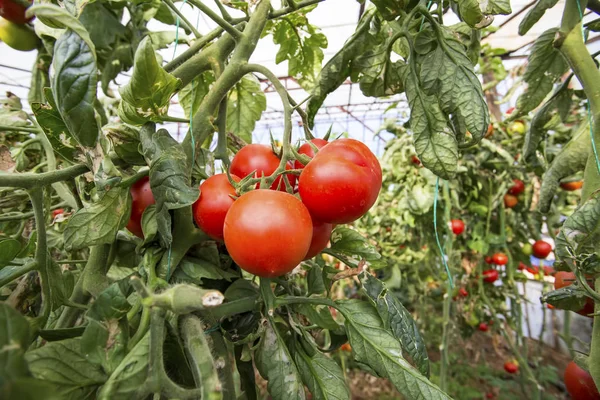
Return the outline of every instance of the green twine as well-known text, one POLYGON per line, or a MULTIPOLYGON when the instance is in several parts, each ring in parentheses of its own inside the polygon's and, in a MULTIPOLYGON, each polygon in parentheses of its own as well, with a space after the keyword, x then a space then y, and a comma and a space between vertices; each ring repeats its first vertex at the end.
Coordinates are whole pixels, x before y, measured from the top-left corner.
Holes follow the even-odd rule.
POLYGON ((218 324, 204 331, 205 336, 206 335, 216 331, 220 329, 220 324, 218 324))
POLYGON ((449 267, 446 260, 446 256, 440 242, 437 226, 437 208, 439 188, 439 182, 440 178, 437 176, 435 187, 434 197, 433 212, 434 228, 435 236, 438 248, 441 254, 443 263, 449 280, 450 288, 452 289, 454 288, 452 276, 450 272, 449 267))

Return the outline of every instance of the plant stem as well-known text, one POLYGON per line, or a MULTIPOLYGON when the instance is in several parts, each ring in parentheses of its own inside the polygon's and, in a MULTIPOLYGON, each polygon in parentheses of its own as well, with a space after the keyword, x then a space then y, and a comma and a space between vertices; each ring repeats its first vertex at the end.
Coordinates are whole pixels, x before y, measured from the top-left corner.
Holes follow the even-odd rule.
POLYGON ((216 13, 206 5, 200 1, 194 0, 186 0, 191 4, 199 9, 218 25, 222 28, 228 33, 237 41, 241 40, 244 34, 216 13))
MULTIPOLYGON (((452 290, 450 277, 448 277, 447 284, 447 291, 444 298, 443 309, 442 340, 440 348, 441 354, 440 379, 440 387, 444 392, 447 391, 448 359, 449 335, 450 312, 452 301, 452 290)), ((443 191, 445 222, 449 222, 451 219, 451 203, 447 180, 444 184, 443 191)), ((446 241, 445 245, 446 249, 446 254, 449 260, 451 260, 452 250, 452 237, 449 231, 447 224, 444 224, 444 231, 446 235, 446 241)))
POLYGON ((185 62, 189 60, 193 56, 197 54, 201 49, 213 40, 220 36, 223 32, 223 29, 219 27, 198 39, 194 41, 188 49, 180 55, 168 63, 163 67, 165 71, 170 73, 185 62))
POLYGON ((43 188, 39 186, 28 191, 31 201, 34 213, 35 219, 37 238, 35 258, 41 279, 42 293, 42 298, 43 304, 41 314, 38 318, 39 323, 35 324, 38 329, 44 326, 50 314, 52 306, 51 301, 51 292, 48 269, 48 262, 47 258, 48 254, 46 233, 43 198, 43 188))
POLYGON ((40 129, 31 127, 22 127, 8 126, 0 125, 0 132, 22 132, 37 133, 35 134, 40 133, 40 129))
POLYGON ((89 171, 88 167, 83 164, 78 164, 62 169, 38 174, 26 173, 0 173, 0 187, 15 187, 29 189, 50 185, 54 183, 73 178, 89 171))
POLYGON ((185 28, 186 28, 193 33, 196 38, 198 39, 202 37, 201 33, 192 25, 179 9, 175 6, 171 0, 163 0, 164 3, 178 16, 180 20, 180 24, 185 28))
MULTIPOLYGON (((0 288, 1 288, 20 277, 36 269, 38 265, 37 261, 34 260, 24 265, 14 269, 11 273, 8 274, 0 280, 0 288)), ((4 267, 7 268, 9 267, 4 267)))
MULTIPOLYGON (((16 214, 14 215, 6 215, 0 216, 0 222, 16 221, 21 220, 28 219, 34 216, 34 212, 30 210, 30 212, 16 214)), ((55 205, 50 208, 50 210, 53 210, 58 209, 64 207, 68 205, 65 201, 55 205)))
POLYGON ((230 162, 228 154, 227 119, 227 114, 228 100, 225 96, 220 103, 217 122, 218 134, 218 139, 217 146, 215 152, 215 158, 221 160, 224 164, 228 170, 230 162))

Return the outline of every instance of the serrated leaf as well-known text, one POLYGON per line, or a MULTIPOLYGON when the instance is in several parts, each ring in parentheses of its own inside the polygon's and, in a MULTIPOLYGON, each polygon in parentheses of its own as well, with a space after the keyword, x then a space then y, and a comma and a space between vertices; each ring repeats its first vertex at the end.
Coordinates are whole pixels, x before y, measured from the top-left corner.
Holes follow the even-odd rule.
POLYGON ((57 108, 70 134, 83 146, 94 147, 98 139, 99 132, 93 103, 96 97, 97 85, 97 69, 95 55, 92 48, 76 33, 68 29, 55 43, 53 61, 52 91, 57 108))
POLYGON ((345 301, 336 301, 345 318, 345 324, 353 354, 356 361, 367 366, 379 376, 387 378, 405 398, 420 400, 450 399, 450 397, 442 391, 402 358, 402 350, 400 342, 389 332, 385 329, 382 321, 377 312, 369 303, 358 300, 349 300, 345 301))
POLYGON ((202 101, 210 89, 215 80, 214 73, 211 71, 205 71, 193 80, 192 82, 181 89, 178 94, 178 98, 186 118, 190 118, 190 115, 195 114, 202 101))
POLYGON ((400 342, 403 350, 409 354, 414 363, 422 374, 428 377, 430 372, 428 355, 424 341, 412 316, 409 312, 402 304, 385 286, 382 282, 365 271, 358 276, 365 292, 374 304, 383 322, 384 326, 389 328, 394 335, 400 342))
POLYGON ((245 75, 242 80, 238 82, 230 92, 228 98, 227 121, 227 130, 234 133, 248 143, 252 143, 252 135, 256 122, 260 119, 262 114, 266 109, 266 97, 260 87, 260 83, 251 75, 245 75))
POLYGON ((140 121, 161 121, 161 118, 167 114, 170 100, 180 84, 180 80, 165 71, 158 63, 150 38, 146 36, 141 42, 136 50, 131 80, 124 86, 119 89, 122 99, 119 109, 119 115, 125 122, 133 124, 140 124, 140 121))
POLYGON ((65 248, 68 250, 75 250, 94 245, 101 244, 108 244, 115 241, 117 231, 125 226, 129 218, 131 202, 128 188, 114 187, 105 193, 101 200, 85 208, 79 210, 69 219, 68 224, 64 232, 65 248))
POLYGON ((554 84, 568 69, 568 65, 560 51, 553 44, 556 32, 559 28, 553 28, 546 31, 539 36, 535 42, 528 57, 528 63, 526 71, 522 79, 527 83, 527 87, 517 100, 517 110, 511 115, 511 119, 516 118, 534 109, 539 105, 552 89, 554 84))
POLYGON ((479 4, 479 0, 456 0, 460 11, 460 16, 462 20, 472 27, 476 27, 484 18, 484 16, 479 4))
POLYGON ((174 275, 175 281, 184 281, 202 285, 204 279, 215 280, 225 280, 230 281, 240 276, 231 271, 222 269, 217 265, 202 259, 190 257, 185 257, 180 263, 177 270, 174 275))
POLYGON ((407 5, 404 0, 372 0, 372 2, 377 8, 377 9, 384 19, 388 20, 388 21, 396 19, 401 13, 407 5))
POLYGON ((410 127, 414 134, 414 143, 416 152, 423 165, 437 175, 445 179, 451 179, 456 173, 458 161, 458 143, 456 139, 449 131, 444 115, 439 106, 437 98, 426 95, 420 88, 415 70, 405 74, 404 82, 406 93, 411 111, 410 120, 410 127))
POLYGON ((589 133, 589 124, 586 120, 576 132, 574 136, 560 151, 553 160, 550 166, 543 175, 538 207, 541 213, 547 213, 550 209, 551 203, 561 180, 578 172, 585 168, 591 146, 591 141, 589 133))
POLYGON ((585 305, 587 298, 585 290, 576 285, 570 285, 547 293, 542 296, 541 301, 552 305, 560 309, 574 311, 580 311, 585 305))
POLYGON ((359 267, 360 262, 364 260, 374 269, 386 266, 386 262, 379 253, 374 246, 369 243, 361 234, 354 230, 341 226, 337 226, 333 231, 331 235, 331 247, 324 250, 323 252, 331 255, 339 259, 346 264, 354 268, 359 267))
POLYGON ((521 21, 518 28, 518 34, 522 36, 526 34, 544 15, 547 10, 553 8, 558 2, 558 0, 538 0, 528 11, 521 21))
POLYGON ((267 323, 264 334, 257 349, 254 354, 255 360, 255 364, 262 377, 268 381, 267 389, 273 400, 305 400, 305 393, 301 378, 293 359, 279 332, 269 323, 267 323))
POLYGON ((76 338, 55 342, 51 342, 39 348, 26 353, 26 357, 30 369, 34 377, 46 381, 52 382, 63 399, 79 400, 91 397, 98 387, 106 381, 106 376, 100 367, 89 362, 80 351, 80 339, 76 338))
POLYGON ((181 145, 171 137, 168 131, 163 128, 154 133, 154 123, 147 123, 140 131, 140 139, 142 152, 150 168, 150 184, 156 203, 156 211, 158 228, 164 247, 168 247, 172 241, 171 228, 171 221, 169 210, 177 209, 192 205, 199 197, 199 187, 190 187, 190 180, 187 173, 188 169, 188 161, 181 145))
POLYGON ((294 350, 294 359, 304 383, 316 399, 331 400, 342 400, 351 398, 350 390, 347 385, 342 371, 339 365, 332 359, 318 351, 311 357, 304 352, 300 347, 294 350))
POLYGON ((0 302, 0 347, 4 350, 0 352, 0 375, 5 379, 9 379, 13 380, 20 377, 29 376, 27 365, 24 358, 24 354, 30 344, 31 336, 31 329, 27 319, 17 311, 4 302, 0 302))
POLYGON ((20 253, 21 249, 21 244, 18 240, 10 238, 0 239, 0 268, 1 268, 7 265, 20 253))
POLYGON ((118 37, 125 35, 126 30, 117 17, 110 9, 101 2, 91 2, 84 7, 79 18, 79 20, 89 33, 90 38, 96 47, 100 49, 109 48, 114 44, 118 37))
POLYGON ((339 330, 340 326, 333 318, 329 310, 326 306, 318 306, 307 304, 299 304, 294 307, 296 311, 303 315, 307 317, 310 322, 319 326, 324 329, 332 330, 334 331, 339 330))

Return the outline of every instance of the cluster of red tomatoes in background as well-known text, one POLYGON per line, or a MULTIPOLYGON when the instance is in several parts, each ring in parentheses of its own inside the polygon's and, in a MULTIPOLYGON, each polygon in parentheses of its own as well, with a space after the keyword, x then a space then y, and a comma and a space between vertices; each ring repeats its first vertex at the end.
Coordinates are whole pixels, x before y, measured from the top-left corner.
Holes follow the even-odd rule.
MULTIPOLYGON (((193 206, 194 219, 199 228, 212 238, 224 242, 232 259, 244 270, 263 277, 277 277, 289 272, 303 260, 314 257, 327 246, 334 225, 352 222, 364 215, 376 201, 382 182, 382 172, 377 157, 362 143, 352 139, 340 139, 330 143, 322 139, 314 139, 298 148, 298 152, 313 159, 305 166, 296 160, 294 167, 301 170, 296 191, 299 197, 286 192, 288 188, 295 188, 296 176, 290 173, 278 176, 269 189, 255 189, 239 196, 226 174, 218 174, 209 178, 200 185, 200 197, 193 206), (316 156, 313 146, 318 149, 316 156)), ((234 156, 229 169, 231 179, 236 182, 249 175, 259 178, 272 175, 278 168, 281 161, 268 145, 251 144, 244 147, 234 156)), ((145 209, 154 202, 148 178, 144 178, 131 186, 132 208, 128 229, 142 238, 141 218, 145 209)), ((287 165, 285 170, 291 170, 293 165, 287 165)))
POLYGON ((513 179, 514 185, 509 189, 507 193, 504 197, 504 203, 506 208, 512 208, 518 204, 518 196, 524 192, 525 188, 524 182, 519 179, 513 179))

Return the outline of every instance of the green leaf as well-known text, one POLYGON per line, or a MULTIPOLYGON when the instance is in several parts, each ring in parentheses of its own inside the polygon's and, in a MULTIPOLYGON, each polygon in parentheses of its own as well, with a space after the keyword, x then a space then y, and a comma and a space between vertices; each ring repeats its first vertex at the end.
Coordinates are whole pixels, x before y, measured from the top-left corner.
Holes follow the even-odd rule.
POLYGON ((560 309, 574 311, 576 312, 581 310, 585 305, 587 298, 585 290, 576 285, 571 285, 543 294, 540 301, 550 304, 560 309))
POLYGON ((105 193, 101 200, 85 208, 79 210, 69 219, 68 224, 64 232, 65 248, 68 250, 75 250, 94 245, 103 244, 109 244, 115 241, 117 231, 125 226, 129 218, 131 203, 130 195, 128 188, 114 187, 105 193))
MULTIPOLYGON (((488 109, 479 80, 474 72, 472 64, 460 42, 448 36, 435 49, 423 58, 420 74, 420 78, 424 92, 429 95, 438 97, 440 106, 445 113, 458 116, 464 123, 476 142, 480 140, 486 132, 490 122, 488 109)), ((460 132, 463 137, 465 132, 460 132)))
POLYGON ((547 10, 553 8, 558 2, 558 0, 538 0, 528 11, 521 21, 518 28, 518 34, 522 36, 526 34, 531 28, 535 24, 542 18, 547 10))
POLYGON ((6 92, 6 97, 0 99, 0 124, 3 125, 15 127, 22 127, 29 126, 30 124, 27 113, 22 110, 22 106, 20 98, 10 92, 6 92))
POLYGON ((140 124, 140 121, 160 121, 163 116, 167 115, 170 100, 180 84, 180 80, 165 71, 158 63, 150 38, 146 36, 140 43, 135 54, 133 73, 130 81, 118 90, 123 98, 119 108, 119 115, 125 122, 133 124, 140 124))
POLYGON ((318 294, 322 293, 326 290, 325 285, 323 279, 323 272, 322 268, 318 265, 314 264, 310 270, 309 270, 307 275, 308 295, 313 294, 313 293, 318 294))
POLYGON ((324 329, 335 331, 339 330, 340 326, 332 317, 328 307, 324 306, 318 306, 307 304, 298 304, 293 308, 301 314, 307 317, 310 322, 319 326, 324 329))
POLYGON ((239 278, 239 275, 231 271, 221 269, 218 265, 198 258, 186 257, 180 263, 177 270, 174 275, 175 279, 194 283, 199 285, 203 285, 203 279, 216 280, 225 280, 230 281, 235 278, 239 278))
POLYGON ((338 400, 351 399, 351 394, 344 378, 344 375, 339 365, 332 359, 322 353, 317 351, 312 357, 308 356, 298 345, 294 352, 294 359, 303 381, 313 395, 315 399, 332 400, 338 400))
POLYGON ((535 42, 528 57, 528 64, 523 79, 527 84, 527 88, 519 97, 517 101, 517 109, 511 116, 512 120, 536 108, 544 99, 552 89, 554 84, 568 69, 568 65, 559 50, 553 44, 556 32, 559 28, 553 28, 546 31, 539 36, 535 42))
POLYGON ((589 124, 586 120, 576 132, 574 136, 561 150, 555 157, 550 166, 543 175, 538 206, 540 212, 547 213, 550 209, 551 203, 562 179, 572 175, 584 169, 586 165, 591 146, 591 141, 589 131, 589 124))
POLYGON ((147 244, 152 242, 155 238, 158 232, 158 225, 156 217, 156 208, 154 204, 147 207, 142 214, 142 218, 141 222, 144 239, 143 244, 147 244))
POLYGON ((252 143, 252 135, 256 122, 260 119, 262 114, 266 109, 266 97, 261 89, 260 84, 253 75, 245 75, 234 87, 230 92, 228 98, 227 121, 227 130, 234 133, 248 143, 252 143))
POLYGON ((127 299, 118 283, 113 283, 98 296, 86 314, 86 317, 99 321, 118 320, 125 316, 131 307, 131 306, 127 301, 127 299))
POLYGON ((79 337, 83 334, 85 330, 85 326, 76 326, 78 327, 57 329, 41 330, 39 331, 40 337, 49 342, 58 341, 66 339, 74 338, 79 337))
POLYGON ((98 400, 130 400, 137 397, 138 391, 142 391, 144 387, 148 373, 150 333, 147 333, 135 346, 127 355, 111 375, 101 389, 98 395, 98 400))
POLYGON ((405 9, 407 5, 404 0, 372 0, 372 3, 376 6, 378 11, 383 17, 385 19, 389 21, 396 19, 401 14, 400 12, 405 9))
POLYGON ((460 14, 461 19, 465 22, 472 27, 475 27, 482 22, 485 18, 482 11, 478 0, 457 0, 457 4, 459 8, 460 14))
POLYGON ((420 89, 416 72, 410 68, 411 72, 405 74, 404 80, 408 101, 411 109, 410 122, 410 127, 414 134, 414 143, 417 154, 423 165, 437 175, 445 179, 451 179, 456 173, 458 161, 458 143, 455 137, 450 133, 445 119, 436 97, 427 95, 420 89))
POLYGON ((197 77, 189 84, 184 87, 179 91, 178 96, 180 104, 184 112, 186 118, 190 118, 190 115, 195 114, 204 98, 208 93, 212 84, 213 84, 215 80, 214 73, 211 71, 205 71, 197 77))
POLYGON ((113 96, 109 88, 110 82, 116 78, 120 72, 129 70, 133 65, 134 59, 134 55, 131 43, 126 42, 124 43, 120 43, 114 46, 113 50, 108 57, 102 69, 101 84, 103 92, 109 96, 113 96))
POLYGON ((341 226, 337 226, 333 231, 331 235, 331 247, 322 251, 339 259, 346 264, 354 268, 359 267, 361 261, 365 261, 374 269, 386 266, 386 262, 378 252, 374 246, 369 243, 361 234, 354 230, 341 226))
POLYGON ((48 343, 44 346, 26 353, 26 357, 30 369, 34 377, 54 383, 62 399, 80 400, 92 397, 97 388, 105 382, 107 377, 99 367, 89 362, 80 351, 80 339, 70 339, 61 341, 48 343))
POLYGON ((255 358, 255 364, 261 375, 268 383, 267 389, 273 400, 305 400, 305 393, 301 378, 288 349, 276 328, 269 322, 266 326, 264 335, 261 340, 257 349, 254 354, 255 358))
POLYGON ((356 300, 338 301, 337 303, 345 318, 345 323, 354 357, 356 361, 367 366, 379 376, 389 379, 396 388, 405 398, 419 400, 451 399, 442 391, 402 358, 402 350, 400 342, 390 333, 385 329, 383 323, 376 310, 367 302, 356 300))
POLYGON ((259 292, 257 285, 250 281, 243 279, 237 279, 230 285, 224 293, 225 299, 229 301, 244 299, 258 298, 259 292))
POLYGON ((109 139, 116 154, 125 162, 132 165, 146 165, 145 159, 138 149, 140 144, 139 135, 139 129, 129 125, 121 123, 112 123, 102 127, 102 131, 107 138, 109 139))
POLYGON ((510 4, 510 0, 490 0, 487 5, 485 12, 486 14, 497 15, 508 15, 512 13, 512 10, 510 4))
POLYGON ((48 400, 60 400, 63 398, 58 396, 55 389, 52 384, 38 379, 27 377, 20 377, 16 379, 8 381, 4 381, 2 386, 0 386, 0 398, 7 399, 30 400, 37 400, 41 399, 48 400))
POLYGON ((96 97, 97 85, 97 70, 94 52, 79 35, 71 30, 67 30, 56 42, 54 50, 52 89, 57 108, 63 120, 71 135, 83 146, 92 147, 96 144, 98 137, 98 130, 93 103, 96 97))
POLYGON ((255 372, 252 360, 242 360, 243 352, 245 346, 240 345, 234 347, 235 361, 236 366, 240 377, 240 385, 244 395, 247 400, 257 400, 255 378, 255 372))
POLYGON ((394 335, 400 342, 403 349, 411 358, 423 375, 429 377, 429 361, 425 343, 411 314, 402 304, 385 286, 381 281, 364 271, 359 276, 363 288, 366 294, 376 307, 385 327, 389 327, 394 335))
POLYGON ((0 268, 1 268, 7 265, 20 253, 21 249, 21 244, 18 240, 9 238, 0 239, 0 268))
POLYGON ((192 205, 199 197, 199 187, 190 187, 190 180, 188 176, 188 161, 181 145, 171 137, 166 129, 161 129, 154 133, 154 123, 148 123, 140 130, 140 137, 142 152, 150 168, 150 184, 156 203, 156 212, 158 228, 164 247, 168 247, 172 241, 171 228, 171 221, 169 211, 192 205))
POLYGON ((0 302, 0 346, 3 350, 0 353, 0 376, 4 379, 12 380, 21 377, 30 376, 27 367, 24 357, 24 354, 30 344, 31 338, 31 329, 27 320, 17 311, 4 302, 0 302))
POLYGON ((111 48, 117 38, 125 35, 126 29, 120 22, 119 18, 106 6, 101 2, 91 2, 85 6, 79 18, 79 20, 89 33, 90 38, 96 47, 100 49, 107 48, 111 48))
POLYGON ((44 50, 40 49, 37 54, 36 61, 32 69, 32 74, 30 82, 30 89, 28 95, 28 101, 30 104, 37 103, 45 103, 44 88, 50 86, 50 80, 49 71, 52 60, 52 57, 44 50))

